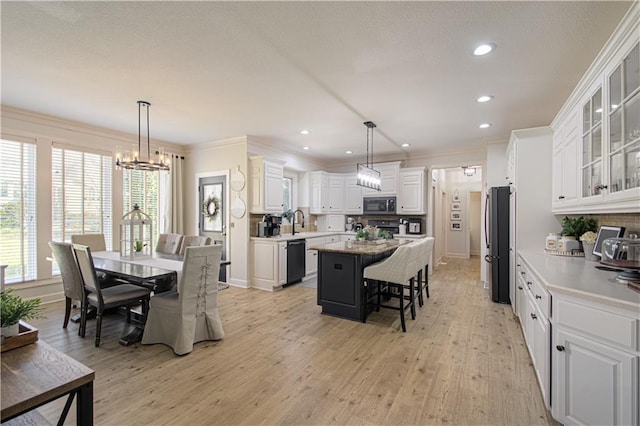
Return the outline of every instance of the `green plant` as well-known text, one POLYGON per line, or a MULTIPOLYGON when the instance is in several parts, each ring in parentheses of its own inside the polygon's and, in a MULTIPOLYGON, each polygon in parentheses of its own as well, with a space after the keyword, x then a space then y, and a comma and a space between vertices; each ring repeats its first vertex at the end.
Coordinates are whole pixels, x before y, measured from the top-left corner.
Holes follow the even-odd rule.
POLYGON ((562 235, 568 236, 572 236, 578 239, 585 233, 589 231, 594 232, 597 230, 597 225, 595 220, 591 218, 584 218, 582 215, 578 218, 572 218, 565 216, 562 222, 562 235))
POLYGON ((137 252, 141 252, 143 248, 147 246, 147 245, 145 242, 144 245, 141 241, 137 240, 134 243, 134 250, 137 252))
POLYGON ((369 232, 364 230, 365 229, 361 229, 356 232, 356 238, 359 239, 363 239, 367 240, 369 237, 369 232))
POLYGON ((40 305, 41 302, 39 298, 24 300, 19 296, 13 294, 13 289, 9 289, 0 293, 0 307, 1 323, 0 327, 7 327, 15 324, 22 320, 26 320, 39 318, 43 318, 41 312, 42 308, 40 305))
POLYGON ((290 209, 287 210, 282 212, 281 217, 286 219, 289 221, 291 221, 291 219, 293 216, 293 211, 290 209))
POLYGON ((380 230, 378 234, 378 238, 381 239, 389 239, 392 237, 391 233, 385 230, 380 230))

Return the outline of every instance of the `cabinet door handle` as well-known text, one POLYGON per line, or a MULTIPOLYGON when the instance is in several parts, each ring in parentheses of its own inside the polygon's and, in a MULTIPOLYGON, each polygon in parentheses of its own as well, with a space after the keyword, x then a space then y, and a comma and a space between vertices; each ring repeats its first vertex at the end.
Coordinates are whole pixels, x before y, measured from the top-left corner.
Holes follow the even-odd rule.
POLYGON ((520 264, 515 265, 518 267, 519 267, 522 265, 520 264))
POLYGON ((522 286, 518 286, 518 287, 519 290, 523 290, 523 287, 522 286))
POLYGON ((531 313, 530 316, 531 314, 531 318, 535 320, 536 318, 537 320, 537 316, 535 314, 531 313))
POLYGON ((565 196, 559 196, 558 199, 560 200, 565 199, 565 196))
POLYGON ((561 352, 565 350, 565 347, 561 345, 557 345, 556 348, 558 351, 562 351, 561 352))
POLYGON ((543 298, 539 295, 535 295, 535 298, 537 299, 541 299, 543 298))
POLYGON ((520 272, 522 276, 526 275, 527 274, 523 271, 520 272))

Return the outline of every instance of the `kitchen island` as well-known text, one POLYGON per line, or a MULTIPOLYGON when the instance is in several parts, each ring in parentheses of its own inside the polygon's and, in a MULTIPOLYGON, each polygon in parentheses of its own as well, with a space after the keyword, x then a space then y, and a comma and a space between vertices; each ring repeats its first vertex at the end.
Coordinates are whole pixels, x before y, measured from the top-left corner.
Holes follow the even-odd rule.
POLYGON ((312 247, 309 248, 318 252, 317 304, 321 306, 323 314, 365 322, 369 310, 367 301, 372 290, 365 287, 362 277, 364 268, 389 256, 401 245, 413 242, 409 239, 388 240, 381 244, 362 244, 351 241, 336 242, 312 247))

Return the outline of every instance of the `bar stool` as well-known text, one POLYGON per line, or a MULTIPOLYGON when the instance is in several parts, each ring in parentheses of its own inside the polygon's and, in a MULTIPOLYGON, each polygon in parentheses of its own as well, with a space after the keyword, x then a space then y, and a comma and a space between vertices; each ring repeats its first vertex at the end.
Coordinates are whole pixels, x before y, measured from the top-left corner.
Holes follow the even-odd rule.
POLYGON ((412 319, 415 319, 415 303, 414 282, 418 263, 419 247, 416 242, 396 248, 398 249, 389 257, 381 261, 368 266, 364 269, 363 276, 366 283, 373 281, 377 281, 377 291, 375 295, 377 297, 376 310, 382 307, 401 311, 400 315, 402 331, 406 332, 405 316, 404 313, 407 308, 410 308, 412 319), (385 305, 381 304, 381 295, 391 298, 397 298, 399 301, 399 306, 385 305), (409 289, 409 296, 405 296, 405 289, 409 289), (404 301, 408 299, 408 303, 405 305, 404 301), (382 288, 386 289, 384 294, 382 288))

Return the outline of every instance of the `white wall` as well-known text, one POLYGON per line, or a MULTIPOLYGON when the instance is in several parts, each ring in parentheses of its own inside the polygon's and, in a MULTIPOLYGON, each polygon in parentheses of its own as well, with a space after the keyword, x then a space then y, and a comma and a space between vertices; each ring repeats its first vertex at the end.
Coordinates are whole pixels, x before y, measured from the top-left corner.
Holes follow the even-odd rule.
POLYGON ((507 175, 507 158, 506 153, 508 145, 507 143, 498 143, 494 144, 488 144, 487 147, 486 164, 485 179, 487 188, 488 187, 509 185, 506 179, 507 175))

